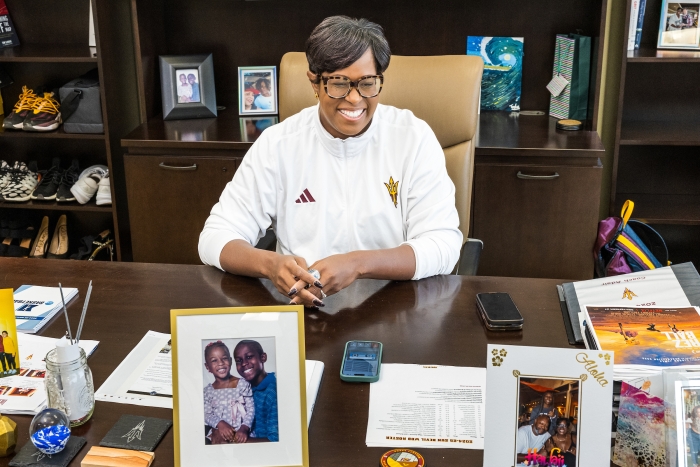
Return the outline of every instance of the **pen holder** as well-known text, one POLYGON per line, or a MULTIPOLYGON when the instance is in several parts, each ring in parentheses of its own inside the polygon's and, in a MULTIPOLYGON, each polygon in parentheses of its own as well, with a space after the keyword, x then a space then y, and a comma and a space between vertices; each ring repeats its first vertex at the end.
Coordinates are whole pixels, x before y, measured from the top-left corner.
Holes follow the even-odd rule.
POLYGON ((65 341, 60 341, 56 348, 48 352, 45 359, 46 367, 45 384, 48 401, 48 407, 58 409, 64 412, 69 418, 71 427, 82 425, 90 419, 94 410, 95 402, 93 381, 91 371, 87 364, 87 358, 85 352, 76 344, 71 345, 65 341))

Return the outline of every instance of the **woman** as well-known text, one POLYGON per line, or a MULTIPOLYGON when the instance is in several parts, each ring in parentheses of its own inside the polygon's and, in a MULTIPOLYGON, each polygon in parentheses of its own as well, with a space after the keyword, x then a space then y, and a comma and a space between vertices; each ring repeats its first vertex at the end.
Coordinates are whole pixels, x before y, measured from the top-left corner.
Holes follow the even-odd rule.
POLYGON ((406 280, 450 273, 457 261, 462 241, 454 198, 454 187, 446 171, 443 151, 430 127, 410 112, 379 104, 378 97, 390 58, 390 49, 380 26, 363 19, 358 20, 338 16, 328 18, 316 27, 307 41, 308 78, 319 103, 266 130, 251 148, 207 220, 199 241, 201 261, 232 273, 270 279, 279 292, 289 296, 292 304, 322 307, 324 297, 342 290, 359 278, 406 280), (274 229, 278 240, 276 253, 253 248, 270 226, 274 229))
POLYGON ((576 446, 575 439, 569 431, 569 427, 570 423, 568 418, 560 418, 556 426, 554 434, 546 441, 545 446, 547 453, 551 452, 552 449, 557 448, 561 451, 558 455, 564 456, 566 467, 576 467, 576 446))
POLYGON ((259 94, 258 90, 253 87, 246 87, 244 90, 244 110, 248 111, 251 110, 258 110, 254 102, 257 94, 259 94))
POLYGON ((260 93, 255 97, 254 104, 258 109, 269 110, 273 108, 273 99, 271 89, 271 84, 269 79, 261 78, 256 81, 255 86, 256 90, 260 93))

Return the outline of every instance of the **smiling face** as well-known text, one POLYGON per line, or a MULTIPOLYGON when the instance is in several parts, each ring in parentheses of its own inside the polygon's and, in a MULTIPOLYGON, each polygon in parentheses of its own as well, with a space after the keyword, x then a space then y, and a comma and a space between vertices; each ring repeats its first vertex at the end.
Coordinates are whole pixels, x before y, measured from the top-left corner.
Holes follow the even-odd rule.
POLYGON ((561 436, 564 436, 568 431, 568 423, 565 421, 561 421, 557 424, 556 428, 556 432, 561 436))
POLYGON ((185 75, 186 74, 180 74, 179 78, 182 84, 185 85, 187 84, 187 79, 185 75))
POLYGON ((253 103, 255 98, 255 94, 251 91, 247 90, 244 93, 245 104, 250 107, 253 103))
POLYGON ((223 345, 213 345, 205 350, 205 366, 209 372, 213 374, 216 379, 222 381, 226 380, 230 377, 231 359, 228 349, 223 345))
POLYGON ((267 360, 267 354, 263 352, 261 353, 247 344, 238 344, 234 351, 234 359, 237 371, 241 376, 253 386, 257 386, 265 378, 266 374, 264 370, 264 364, 267 360))
MULTIPOLYGON (((378 103, 379 97, 366 98, 362 97, 354 86, 345 98, 337 99, 332 98, 327 95, 322 80, 317 84, 313 84, 316 79, 316 75, 309 71, 307 75, 312 82, 313 89, 319 96, 320 107, 319 114, 322 125, 333 137, 343 139, 363 133, 369 126, 378 103)), ((372 52, 370 48, 356 61, 346 68, 330 73, 323 72, 322 76, 344 76, 353 81, 368 75, 377 75, 377 70, 372 52)))
POLYGON ((544 434, 548 430, 549 426, 549 418, 546 416, 539 416, 537 418, 532 426, 533 433, 538 436, 544 434))
POLYGON ((264 97, 270 97, 271 93, 270 89, 265 81, 261 81, 259 85, 259 89, 261 93, 264 97))
POLYGON ((547 393, 544 393, 543 398, 544 406, 549 407, 552 405, 553 399, 553 394, 549 392, 545 392, 547 393))

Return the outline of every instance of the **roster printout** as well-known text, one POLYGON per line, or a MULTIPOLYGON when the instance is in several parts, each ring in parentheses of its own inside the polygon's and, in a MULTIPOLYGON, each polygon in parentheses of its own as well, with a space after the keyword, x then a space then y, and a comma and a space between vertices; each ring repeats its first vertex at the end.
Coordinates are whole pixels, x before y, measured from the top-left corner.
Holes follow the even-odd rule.
POLYGON ((370 385, 369 417, 366 439, 366 446, 455 448, 466 449, 483 449, 486 368, 478 368, 405 364, 383 364, 381 368, 379 381, 370 385))

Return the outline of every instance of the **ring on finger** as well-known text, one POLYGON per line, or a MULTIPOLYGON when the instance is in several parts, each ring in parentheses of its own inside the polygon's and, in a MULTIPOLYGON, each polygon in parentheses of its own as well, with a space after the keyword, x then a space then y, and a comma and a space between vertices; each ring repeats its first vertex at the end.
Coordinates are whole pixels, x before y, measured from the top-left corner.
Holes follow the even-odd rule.
POLYGON ((308 271, 317 281, 320 281, 321 277, 321 276, 318 270, 311 268, 309 268, 308 271))
POLYGON ((320 289, 321 294, 321 298, 324 299, 327 297, 327 294, 323 292, 325 291, 321 290, 320 289))

